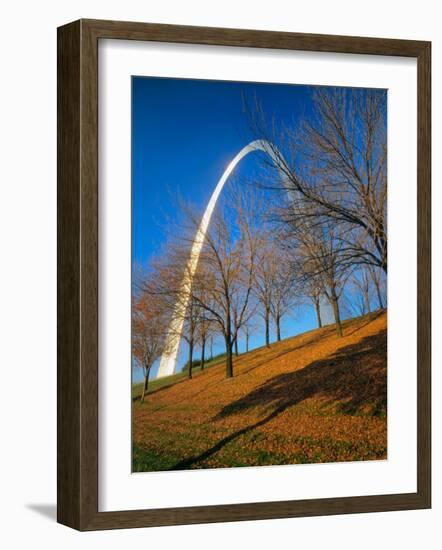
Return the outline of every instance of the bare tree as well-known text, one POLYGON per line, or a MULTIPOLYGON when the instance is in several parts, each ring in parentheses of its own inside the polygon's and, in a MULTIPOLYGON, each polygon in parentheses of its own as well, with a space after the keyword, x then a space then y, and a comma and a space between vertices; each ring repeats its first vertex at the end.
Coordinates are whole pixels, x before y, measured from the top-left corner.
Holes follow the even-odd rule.
POLYGON ((318 277, 323 293, 326 297, 332 308, 336 326, 337 334, 340 338, 343 334, 339 305, 339 300, 343 292, 348 276, 348 268, 347 264, 341 262, 339 245, 340 241, 335 239, 332 229, 329 234, 324 238, 318 238, 309 239, 308 247, 310 256, 308 257, 306 267, 314 277, 318 277))
POLYGON ((384 302, 385 284, 385 273, 381 270, 374 266, 368 265, 367 268, 374 285, 378 302, 379 308, 383 310, 386 305, 386 299, 384 302))
MULTIPOLYGON (((201 311, 193 296, 190 297, 187 307, 183 310, 184 320, 183 330, 181 335, 186 341, 188 345, 188 378, 192 380, 193 372, 193 357, 194 351, 198 338, 198 330, 200 327, 201 311)), ((175 316, 179 310, 175 309, 175 316)))
POLYGON ((360 314, 363 315, 371 312, 371 283, 372 283, 370 275, 367 269, 361 269, 354 272, 351 277, 350 281, 353 287, 360 293, 361 297, 360 303, 361 305, 360 310, 360 314))
POLYGON ((312 304, 315 310, 316 317, 318 325, 318 328, 322 328, 321 303, 322 293, 321 286, 320 282, 312 276, 305 278, 303 287, 304 289, 304 293, 307 298, 312 304))
POLYGON ((313 297, 314 302, 317 306, 317 314, 320 310, 320 296, 324 295, 332 307, 338 336, 343 336, 339 301, 348 278, 352 272, 352 268, 342 257, 343 242, 341 236, 342 227, 331 224, 313 227, 306 224, 302 217, 294 217, 292 226, 286 226, 284 230, 285 240, 285 245, 293 255, 292 265, 302 286, 308 288, 309 296, 313 297))
POLYGON ((141 397, 141 402, 144 402, 145 396, 148 390, 149 378, 152 367, 156 360, 160 358, 165 349, 168 321, 167 313, 164 301, 158 296, 153 296, 143 292, 139 295, 133 298, 132 305, 132 349, 133 357, 137 366, 143 370, 144 382, 141 397))
POLYGON ((274 272, 273 281, 273 290, 271 294, 271 312, 276 328, 277 341, 281 341, 281 321, 287 314, 292 314, 298 298, 299 290, 295 275, 292 270, 290 264, 290 258, 288 258, 286 252, 278 246, 273 247, 274 272))
POLYGON ((197 335, 198 341, 201 347, 201 358, 200 367, 203 371, 205 366, 206 360, 206 349, 207 345, 210 345, 211 360, 213 358, 213 341, 216 331, 216 327, 214 323, 207 315, 205 310, 199 306, 200 311, 197 328, 197 335))
POLYGON ((290 223, 293 219, 294 213, 290 203, 295 199, 298 204, 296 216, 302 216, 305 225, 314 226, 332 224, 342 226, 343 230, 339 232, 341 261, 353 266, 360 264, 370 264, 387 272, 387 142, 386 122, 387 115, 385 90, 369 90, 330 87, 317 89, 314 93, 312 115, 304 118, 304 122, 295 129, 285 128, 274 131, 276 124, 270 125, 258 104, 251 116, 253 129, 259 138, 267 140, 268 154, 264 162, 267 168, 272 168, 277 179, 266 186, 283 191, 282 196, 287 206, 279 211, 283 220, 290 223))
POLYGON ((373 308, 373 302, 377 299, 379 309, 384 309, 384 300, 383 295, 385 291, 384 285, 385 277, 384 273, 381 269, 368 265, 354 271, 349 280, 349 295, 346 296, 347 307, 352 315, 364 315, 371 312, 373 308))
POLYGON ((254 288, 254 294, 260 306, 258 310, 260 315, 264 320, 265 332, 265 346, 270 347, 270 321, 272 310, 273 297, 275 290, 276 266, 274 251, 268 233, 265 233, 260 236, 258 259, 255 273, 254 288))
POLYGON ((293 310, 297 293, 296 279, 291 268, 290 259, 287 255, 286 251, 272 235, 270 231, 261 230, 260 237, 258 259, 255 278, 254 291, 259 307, 257 308, 265 323, 265 340, 266 346, 270 346, 270 320, 274 319, 277 341, 281 341, 281 322, 284 316, 293 310))
POLYGON ((224 208, 219 206, 212 216, 210 226, 203 239, 199 233, 200 219, 195 210, 187 205, 181 204, 182 213, 185 224, 154 264, 157 274, 155 286, 152 291, 155 295, 163 296, 168 302, 173 317, 170 327, 176 326, 179 332, 184 325, 182 336, 189 342, 189 377, 192 376, 193 351, 197 336, 201 329, 199 325, 202 319, 212 326, 216 325, 224 340, 226 348, 226 377, 233 377, 233 366, 232 353, 241 327, 248 318, 252 295, 252 288, 255 274, 258 244, 257 233, 245 204, 250 205, 241 194, 233 193, 224 198, 224 208), (201 239, 199 257, 192 257, 195 238, 201 239), (177 315, 183 322, 175 323, 177 315))
POLYGON ((211 334, 209 339, 210 349, 210 361, 213 361, 214 356, 213 353, 214 335, 215 334, 211 334))
POLYGON ((194 294, 184 292, 191 280, 191 265, 189 261, 190 253, 188 243, 178 243, 171 240, 163 247, 162 253, 150 263, 154 275, 149 282, 141 281, 139 286, 143 292, 155 299, 161 299, 166 306, 169 315, 168 334, 171 343, 174 335, 182 338, 188 343, 188 361, 186 365, 188 376, 191 380, 193 373, 193 363, 194 351, 199 339, 199 328, 202 312, 194 294))
MULTIPOLYGON (((226 377, 233 377, 233 365, 232 352, 240 330, 249 317, 253 286, 257 262, 258 237, 249 212, 250 203, 237 194, 235 200, 231 199, 226 209, 219 208, 213 217, 208 231, 202 244, 198 269, 192 285, 192 292, 198 304, 205 310, 207 318, 216 323, 224 339, 226 351, 226 377)), ((195 228, 198 220, 193 219, 195 228)))
POLYGON ((245 350, 247 354, 250 350, 249 342, 250 344, 250 338, 257 328, 256 316, 252 313, 249 317, 246 322, 244 322, 241 328, 240 333, 244 336, 245 344, 245 350))

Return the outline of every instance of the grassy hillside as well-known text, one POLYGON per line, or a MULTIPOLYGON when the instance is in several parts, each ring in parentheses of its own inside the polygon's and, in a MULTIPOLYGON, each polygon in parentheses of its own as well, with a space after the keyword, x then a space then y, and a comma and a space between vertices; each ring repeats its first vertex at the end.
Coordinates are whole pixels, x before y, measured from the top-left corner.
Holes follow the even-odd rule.
POLYGON ((133 400, 133 471, 139 471, 344 461, 380 459, 386 458, 387 432, 386 409, 387 378, 386 369, 386 311, 346 322, 342 339, 337 338, 333 326, 309 332, 243 355, 234 361, 234 379, 226 379, 223 362, 199 373, 191 380, 183 379, 171 380, 159 391, 152 390, 144 404, 133 400))
MULTIPOLYGON (((149 380, 148 393, 154 393, 160 389, 168 387, 188 378, 188 372, 183 372, 183 371, 172 375, 163 377, 159 379, 155 379, 149 380)), ((201 373, 204 374, 205 370, 214 366, 218 365, 224 361, 224 354, 222 357, 218 356, 213 358, 213 360, 206 361, 203 372, 199 366, 193 367, 192 372, 192 376, 196 376, 201 373)), ((144 383, 140 382, 132 385, 132 398, 135 400, 141 396, 144 383)))

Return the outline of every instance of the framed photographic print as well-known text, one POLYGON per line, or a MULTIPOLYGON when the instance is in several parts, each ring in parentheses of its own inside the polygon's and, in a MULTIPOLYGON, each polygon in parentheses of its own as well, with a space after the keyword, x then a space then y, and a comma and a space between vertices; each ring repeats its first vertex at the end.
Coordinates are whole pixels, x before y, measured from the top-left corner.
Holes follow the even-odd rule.
POLYGON ((82 20, 58 29, 58 521, 79 530, 89 530, 429 508, 431 504, 430 389, 430 42, 82 20))

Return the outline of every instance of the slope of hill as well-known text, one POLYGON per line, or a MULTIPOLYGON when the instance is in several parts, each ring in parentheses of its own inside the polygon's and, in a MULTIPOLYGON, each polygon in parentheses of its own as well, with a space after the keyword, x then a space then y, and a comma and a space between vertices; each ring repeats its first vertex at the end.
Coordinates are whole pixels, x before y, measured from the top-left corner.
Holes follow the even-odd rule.
MULTIPOLYGON (((183 370, 178 373, 160 378, 149 380, 149 391, 150 393, 158 391, 160 389, 171 386, 181 381, 187 380, 188 376, 188 371, 183 370)), ((225 355, 223 354, 214 357, 212 360, 207 360, 204 368, 207 369, 225 362, 225 355)), ((144 382, 140 382, 132 385, 132 398, 135 400, 141 398, 144 382)), ((201 372, 200 366, 194 366, 192 370, 193 377, 201 372)))
POLYGON ((191 380, 185 380, 150 393, 144 404, 133 401, 133 471, 221 467, 385 459, 387 450, 387 421, 386 416, 387 394, 387 312, 380 312, 345 323, 344 338, 337 338, 333 326, 318 329, 242 355, 234 363, 234 378, 226 380, 224 364, 220 364, 198 374, 191 380))

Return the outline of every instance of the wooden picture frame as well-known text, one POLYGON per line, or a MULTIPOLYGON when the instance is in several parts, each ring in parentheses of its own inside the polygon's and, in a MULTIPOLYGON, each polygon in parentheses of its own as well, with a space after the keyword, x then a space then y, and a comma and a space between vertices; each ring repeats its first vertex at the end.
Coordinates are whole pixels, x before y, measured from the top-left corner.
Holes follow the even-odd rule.
POLYGON ((321 35, 92 20, 80 20, 58 28, 58 461, 58 522, 82 531, 105 529, 217 522, 429 508, 431 504, 430 314, 430 251, 431 85, 430 81, 431 47, 430 42, 386 39, 321 35), (418 198, 418 300, 417 445, 417 493, 412 493, 223 505, 107 512, 98 512, 98 146, 98 43, 99 39, 116 39, 227 46, 410 57, 417 58, 418 76, 418 198))

